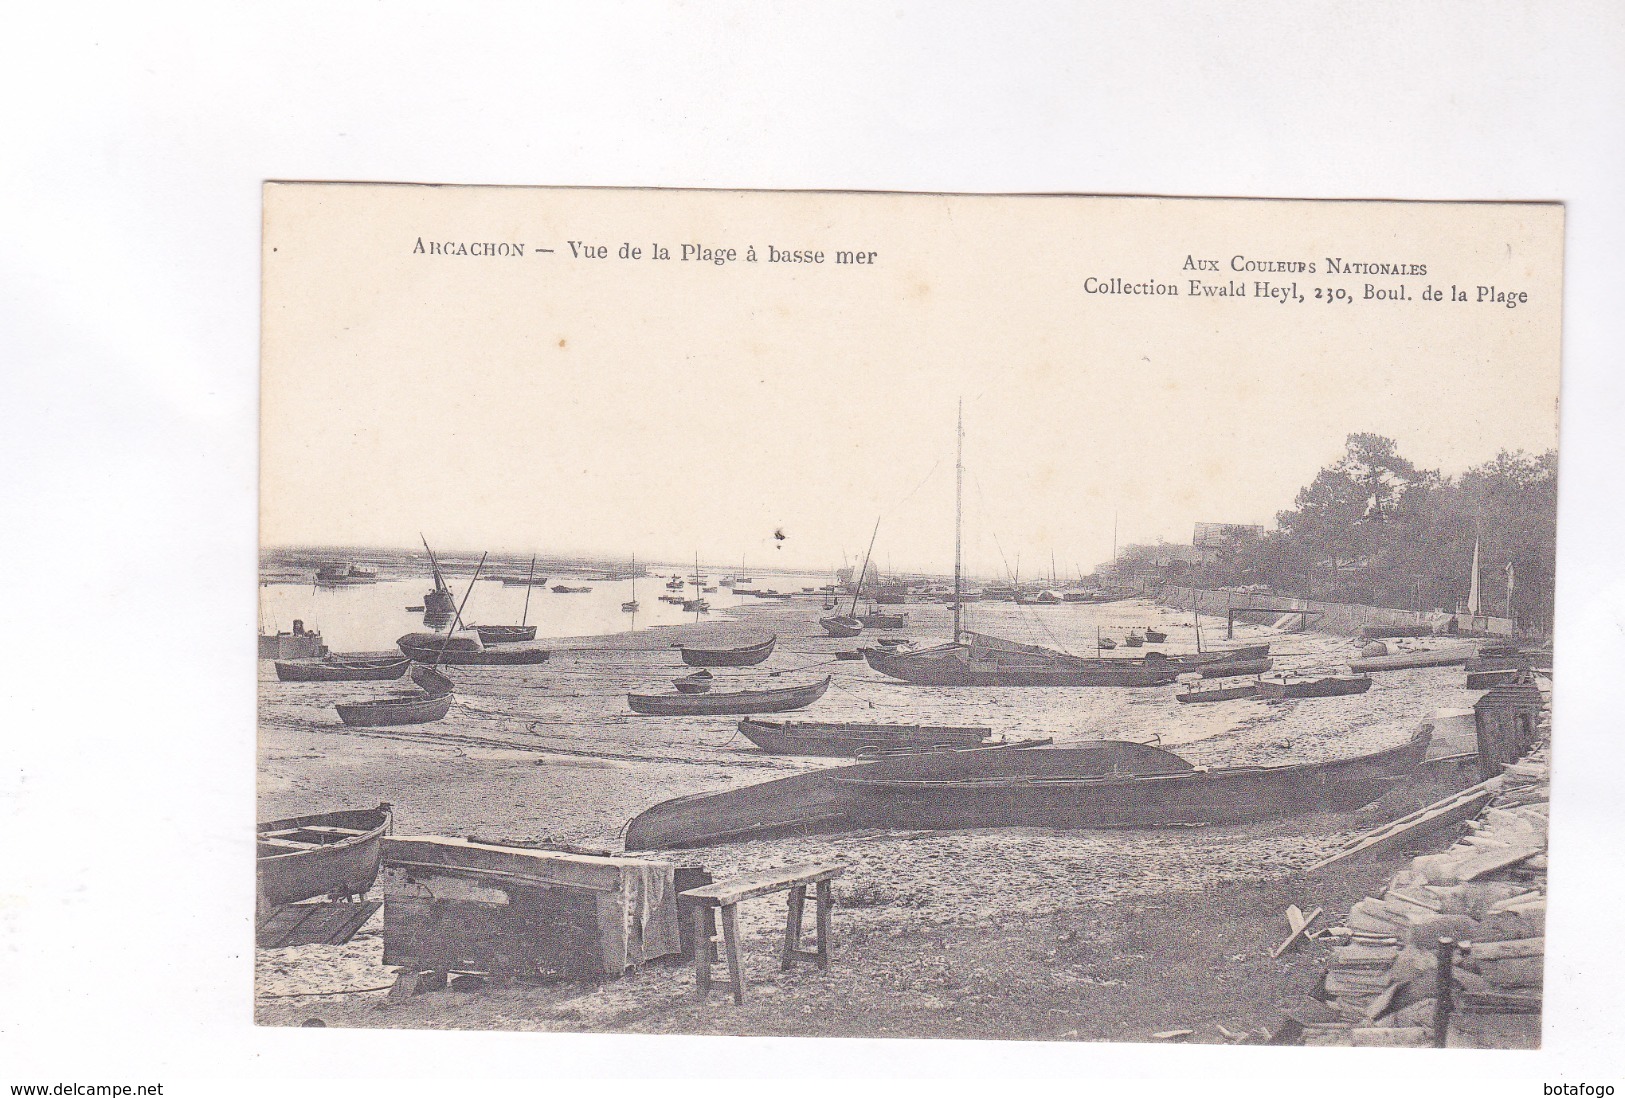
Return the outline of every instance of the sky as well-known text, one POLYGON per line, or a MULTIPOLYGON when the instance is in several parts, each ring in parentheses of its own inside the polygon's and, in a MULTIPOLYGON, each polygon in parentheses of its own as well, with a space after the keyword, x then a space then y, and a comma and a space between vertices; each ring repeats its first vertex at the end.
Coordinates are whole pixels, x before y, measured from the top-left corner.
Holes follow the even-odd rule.
POLYGON ((945 573, 953 564, 955 421, 963 402, 965 555, 972 574, 1033 573, 1090 571, 1120 542, 1189 541, 1196 520, 1268 524, 1356 430, 1390 435, 1410 460, 1454 474, 1506 450, 1556 446, 1562 215, 1554 206, 271 184, 266 199, 262 381, 262 544, 413 546, 420 532, 449 549, 567 553, 826 569, 860 558, 878 519, 875 558, 882 567, 945 573), (1422 276, 1329 275, 1329 257, 1428 268, 1422 276), (432 243, 524 243, 524 257, 433 254, 432 243), (1179 295, 1092 292, 1113 280, 1178 287, 1179 295), (769 263, 767 248, 824 252, 824 263, 769 263), (1235 264, 1314 262, 1317 271, 1234 271, 1235 264), (737 254, 723 263, 681 258, 682 244, 737 254), (1190 296, 1190 279, 1243 290, 1243 296, 1190 296), (834 264, 836 250, 874 253, 872 264, 834 264), (1406 294, 1405 301, 1368 301, 1366 284, 1406 294), (1508 309, 1494 294, 1527 294, 1508 309), (1349 297, 1316 300, 1317 287, 1349 297))

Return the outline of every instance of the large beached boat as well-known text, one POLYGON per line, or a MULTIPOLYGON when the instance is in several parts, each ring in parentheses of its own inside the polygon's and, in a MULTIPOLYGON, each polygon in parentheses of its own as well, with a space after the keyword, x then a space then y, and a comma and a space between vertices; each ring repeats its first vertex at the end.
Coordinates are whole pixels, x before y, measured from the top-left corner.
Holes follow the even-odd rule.
POLYGON ((370 809, 331 812, 260 823, 256 828, 256 867, 257 899, 260 905, 286 904, 321 896, 353 897, 367 893, 379 873, 382 839, 392 821, 392 806, 386 803, 370 809))

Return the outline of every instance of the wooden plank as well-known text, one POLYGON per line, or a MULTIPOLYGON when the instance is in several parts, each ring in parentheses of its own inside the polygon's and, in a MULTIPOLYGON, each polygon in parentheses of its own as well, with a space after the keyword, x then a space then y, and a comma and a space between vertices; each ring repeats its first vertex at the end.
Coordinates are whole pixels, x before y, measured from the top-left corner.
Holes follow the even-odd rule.
POLYGON ((832 879, 844 873, 845 866, 837 863, 824 863, 798 866, 716 882, 681 893, 683 897, 697 902, 720 907, 731 906, 747 899, 784 890, 797 885, 809 885, 832 879))
POLYGON ((341 945, 349 941, 381 905, 376 902, 318 902, 281 905, 257 928, 256 943, 259 948, 277 948, 313 944, 341 945))
POLYGON ((791 888, 788 903, 786 930, 780 970, 790 970, 793 966, 795 957, 801 952, 799 948, 800 944, 804 906, 806 897, 806 886, 800 885, 791 888))
POLYGON ((735 1005, 743 1004, 744 999, 744 984, 739 949, 739 933, 737 923, 737 905, 729 904, 721 909, 723 934, 730 978, 735 1005))
POLYGON ((1311 924, 1322 915, 1323 909, 1319 907, 1315 908, 1306 916, 1302 914, 1295 905, 1288 907, 1287 913, 1289 925, 1292 925, 1292 933, 1271 952, 1272 959, 1280 957, 1299 942, 1311 924))
POLYGON ((1408 840, 1421 837, 1472 816, 1492 798, 1493 790, 1479 789, 1470 796, 1458 796, 1442 800, 1417 813, 1374 829, 1357 838, 1352 845, 1308 867, 1307 872, 1314 872, 1350 858, 1386 850, 1408 840))
POLYGON ((1465 883, 1516 865, 1544 851, 1544 841, 1538 843, 1528 842, 1503 849, 1489 850, 1477 854, 1456 865, 1456 877, 1465 883))

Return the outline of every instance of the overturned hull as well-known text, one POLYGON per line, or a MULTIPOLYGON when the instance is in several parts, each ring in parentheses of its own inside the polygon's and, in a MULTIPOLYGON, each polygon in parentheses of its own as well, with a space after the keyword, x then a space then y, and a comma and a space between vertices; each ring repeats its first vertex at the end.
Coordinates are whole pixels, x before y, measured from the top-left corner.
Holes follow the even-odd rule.
POLYGON ((995 778, 982 780, 935 780, 867 774, 844 775, 836 780, 855 788, 861 804, 854 810, 874 826, 917 829, 983 828, 987 827, 1126 828, 1236 824, 1320 811, 1348 811, 1370 803, 1416 770, 1425 755, 1431 734, 1425 728, 1404 745, 1364 756, 1325 763, 1270 767, 1244 767, 1132 776, 995 778))
POLYGON ((684 796, 657 804, 635 817, 626 829, 625 848, 630 851, 701 846, 748 838, 843 831, 857 828, 892 826, 881 813, 874 813, 864 788, 843 778, 910 778, 944 782, 1018 775, 1097 775, 1131 773, 1166 773, 1189 769, 1189 763, 1175 755, 1147 745, 1124 741, 1106 741, 1079 748, 1022 747, 1018 744, 897 757, 827 769, 721 791, 684 796))

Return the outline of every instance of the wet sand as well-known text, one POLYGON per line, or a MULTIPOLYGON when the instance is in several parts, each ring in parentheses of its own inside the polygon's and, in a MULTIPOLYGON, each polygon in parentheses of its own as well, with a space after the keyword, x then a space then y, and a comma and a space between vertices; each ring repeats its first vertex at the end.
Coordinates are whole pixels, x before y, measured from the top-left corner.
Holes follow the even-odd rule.
MULTIPOLYGON (((736 718, 639 718, 626 707, 627 690, 662 692, 684 671, 673 640, 759 630, 778 633, 776 653, 756 668, 716 669, 719 690, 790 685, 832 673, 835 684, 818 704, 784 719, 981 724, 1011 738, 1050 735, 1062 746, 1105 736, 1157 741, 1199 765, 1306 762, 1357 755, 1402 742, 1437 708, 1471 704, 1459 666, 1381 674, 1364 695, 1271 704, 1252 700, 1189 706, 1175 702, 1175 689, 958 689, 921 687, 887 681, 860 662, 831 662, 832 652, 861 642, 826 638, 817 624, 821 602, 798 599, 731 609, 727 621, 554 643, 552 659, 537 668, 452 668, 459 700, 441 723, 398 729, 347 729, 337 720, 334 701, 382 694, 389 683, 283 684, 261 664, 259 819, 391 801, 398 833, 558 841, 619 851, 621 829, 636 812, 664 799, 843 763, 764 755, 736 733, 736 718)), ((900 927, 988 928, 1087 908, 1283 878, 1318 859, 1367 821, 1346 813, 1231 827, 1118 831, 991 830, 931 833, 866 832, 739 842, 684 853, 719 876, 812 860, 837 859, 849 866, 839 885, 838 934, 886 934, 900 927)), ((356 1005, 339 1024, 516 1026, 565 1029, 639 1015, 692 985, 692 973, 655 965, 634 977, 592 987, 530 992, 525 1018, 498 1018, 467 996, 438 996, 449 1016, 373 1020, 356 1005), (543 1008, 537 998, 575 1003, 564 1016, 543 1008)), ((346 1000, 273 997, 388 985, 376 918, 349 946, 259 951, 257 969, 258 1017, 273 1025, 307 1017, 313 1001, 331 1008, 346 1000)), ((1115 637, 1145 624, 1169 632, 1168 653, 1195 651, 1190 616, 1140 600, 1129 603, 1030 609, 1002 603, 973 605, 969 628, 1093 656, 1097 626, 1115 637)), ((1270 640, 1277 671, 1344 670, 1356 648, 1345 638, 1237 625, 1234 641, 1223 639, 1223 621, 1203 618, 1206 646, 1270 640)), ((759 953, 782 928, 782 904, 763 901, 740 908, 746 947, 759 953)), ((908 628, 885 632, 929 643, 947 638, 951 625, 946 607, 910 605, 908 628)))

